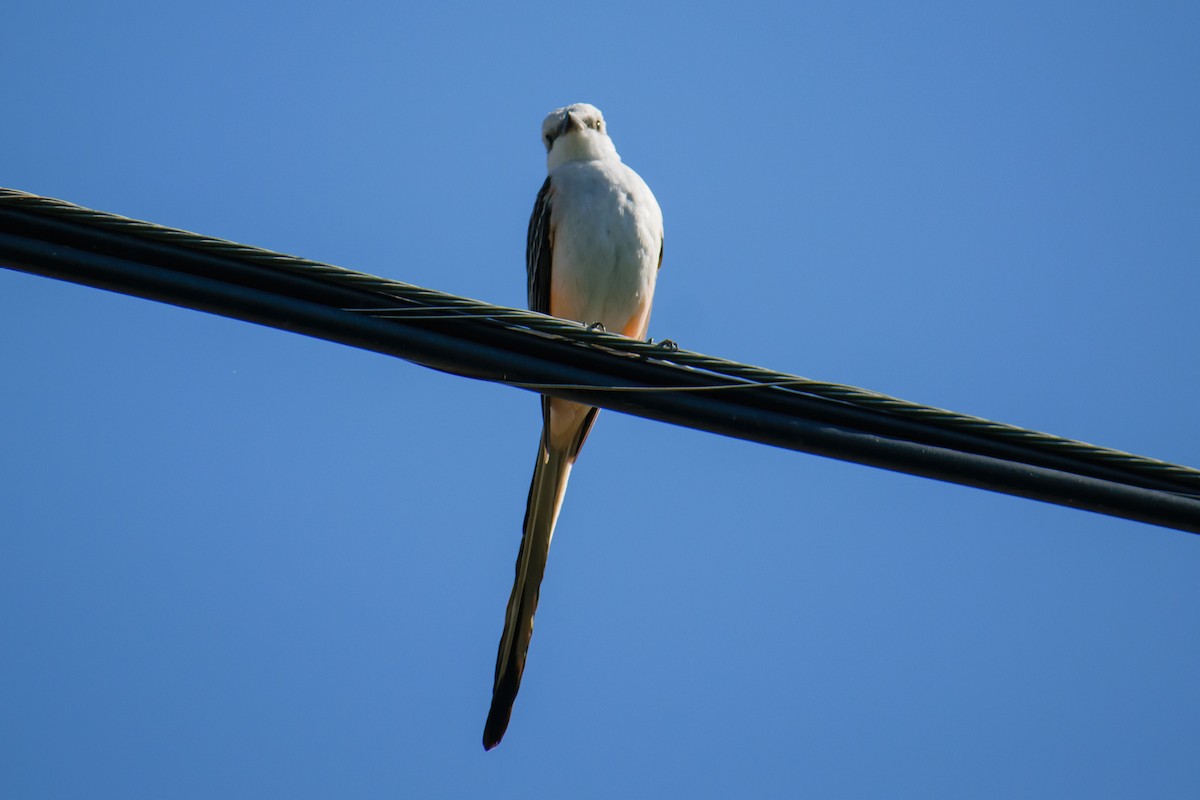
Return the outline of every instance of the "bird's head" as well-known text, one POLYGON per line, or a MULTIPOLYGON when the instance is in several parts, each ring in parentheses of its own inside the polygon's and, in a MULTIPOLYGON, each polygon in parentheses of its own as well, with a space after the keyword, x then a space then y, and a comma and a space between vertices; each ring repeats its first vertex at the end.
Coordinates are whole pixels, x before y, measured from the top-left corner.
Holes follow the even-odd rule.
POLYGON ((542 126, 542 140, 547 150, 548 167, 551 171, 560 164, 572 161, 606 159, 620 159, 607 132, 606 125, 600 110, 590 104, 577 103, 552 111, 545 119, 542 126))

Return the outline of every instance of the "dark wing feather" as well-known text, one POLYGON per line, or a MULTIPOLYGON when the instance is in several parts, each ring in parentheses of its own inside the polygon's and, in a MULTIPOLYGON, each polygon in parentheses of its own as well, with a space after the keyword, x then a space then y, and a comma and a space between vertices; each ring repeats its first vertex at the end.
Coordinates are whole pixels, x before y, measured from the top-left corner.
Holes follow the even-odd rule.
POLYGON ((528 302, 530 310, 549 315, 552 255, 551 210, 553 191, 551 180, 548 176, 538 194, 528 228, 526 257, 528 302))
MULTIPOLYGON (((530 310, 550 315, 550 295, 553 241, 551 231, 552 202, 554 191, 550 177, 547 177, 538 193, 528 229, 526 257, 528 305, 530 310)), ((548 425, 549 419, 548 397, 542 396, 543 419, 548 425)))

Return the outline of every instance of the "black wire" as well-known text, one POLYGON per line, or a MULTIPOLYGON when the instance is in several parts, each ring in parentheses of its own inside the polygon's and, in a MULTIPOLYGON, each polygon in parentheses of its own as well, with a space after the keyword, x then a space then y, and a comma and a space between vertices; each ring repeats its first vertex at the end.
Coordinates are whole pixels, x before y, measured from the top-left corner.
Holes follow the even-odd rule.
POLYGON ((912 410, 921 407, 848 387, 822 384, 692 353, 704 370, 681 364, 680 353, 597 333, 557 320, 536 330, 527 325, 528 312, 499 308, 313 262, 90 211, 56 201, 0 189, 0 261, 12 268, 237 318, 392 355, 450 373, 539 389, 549 394, 744 439, 1200 533, 1200 474, 1187 468, 932 409, 930 419, 884 411, 888 401, 912 410), (831 386, 850 397, 883 398, 880 409, 740 376, 777 375, 801 387, 831 386), (994 430, 1018 432, 1009 436, 995 436, 994 430), (939 413, 958 421, 946 425, 939 413))
POLYGON ((29 211, 43 218, 67 220, 93 229, 120 233, 126 240, 165 243, 190 252, 229 257, 306 280, 316 280, 385 295, 404 305, 377 311, 381 315, 421 318, 473 315, 508 325, 600 346, 607 350, 736 378, 759 385, 772 385, 791 392, 828 399, 898 418, 921 422, 924 428, 969 434, 969 441, 1017 444, 1028 459, 1037 454, 1067 459, 1077 469, 1088 471, 1100 467, 1117 467, 1123 476, 1140 476, 1158 481, 1185 492, 1200 493, 1200 471, 1174 464, 894 398, 855 387, 818 381, 696 353, 611 335, 568 321, 532 312, 500 307, 363 273, 76 206, 69 203, 9 189, 0 189, 0 206, 29 211))

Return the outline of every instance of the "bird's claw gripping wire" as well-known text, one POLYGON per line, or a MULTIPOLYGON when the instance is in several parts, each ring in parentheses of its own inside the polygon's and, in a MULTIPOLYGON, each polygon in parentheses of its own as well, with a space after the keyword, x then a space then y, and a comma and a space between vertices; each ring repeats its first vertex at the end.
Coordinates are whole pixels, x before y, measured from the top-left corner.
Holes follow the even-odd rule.
POLYGON ((586 328, 589 332, 593 332, 598 331, 602 333, 607 333, 607 330, 603 323, 596 321, 598 322, 593 322, 587 325, 586 328))
POLYGON ((671 339, 664 339, 658 342, 656 342, 651 338, 647 340, 648 344, 658 347, 668 352, 677 352, 679 349, 679 345, 671 339))

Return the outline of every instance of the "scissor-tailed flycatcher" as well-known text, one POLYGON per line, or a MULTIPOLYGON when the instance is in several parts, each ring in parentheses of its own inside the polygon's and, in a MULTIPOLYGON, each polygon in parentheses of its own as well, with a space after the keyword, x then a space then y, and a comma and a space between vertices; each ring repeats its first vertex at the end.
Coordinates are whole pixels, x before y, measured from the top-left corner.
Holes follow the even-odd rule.
MULTIPOLYGON (((661 211, 650 189, 636 173, 620 161, 599 109, 587 104, 576 104, 550 112, 542 124, 542 138, 547 150, 548 176, 538 195, 528 229, 527 260, 529 306, 532 310, 589 324, 596 323, 632 338, 645 338, 657 274, 662 259, 663 223, 661 211)), ((542 401, 543 428, 529 494, 515 576, 498 653, 492 702, 482 739, 485 749, 496 747, 505 732, 522 675, 550 544, 572 466, 599 411, 595 407, 543 396, 542 401)))

